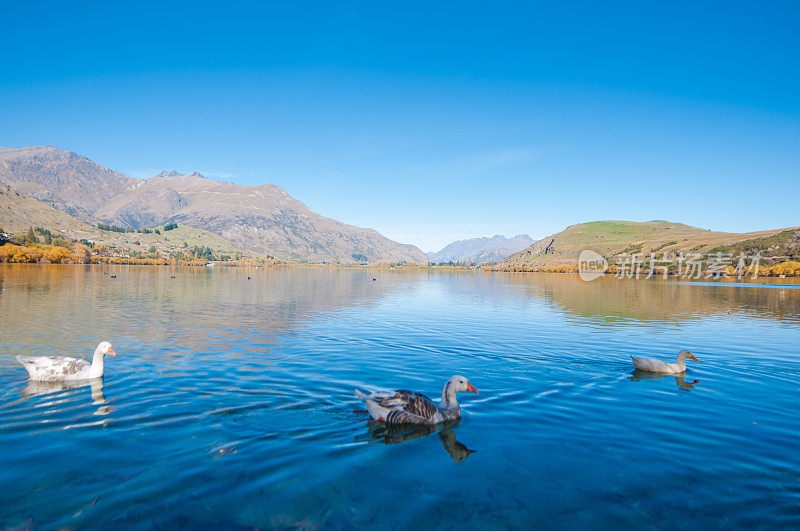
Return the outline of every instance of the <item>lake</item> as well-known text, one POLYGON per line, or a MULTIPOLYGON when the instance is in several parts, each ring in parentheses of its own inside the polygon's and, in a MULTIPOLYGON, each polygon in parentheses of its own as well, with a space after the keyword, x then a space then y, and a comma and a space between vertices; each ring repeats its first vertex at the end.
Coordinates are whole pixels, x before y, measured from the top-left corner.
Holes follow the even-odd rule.
POLYGON ((0 264, 0 527, 73 528, 409 529, 606 528, 674 529, 800 527, 800 284, 770 278, 767 286, 604 278, 584 283, 576 275, 279 269, 271 270, 0 264), (458 424, 428 431, 391 430, 369 421, 353 389, 414 389, 437 399, 446 380, 455 373, 466 376, 481 394, 459 394, 464 416, 458 424), (119 356, 107 358, 104 381, 67 386, 29 384, 14 354, 63 354, 88 358, 100 340, 110 340, 119 356), (671 359, 684 347, 696 354, 684 377, 635 375, 629 354, 671 359))

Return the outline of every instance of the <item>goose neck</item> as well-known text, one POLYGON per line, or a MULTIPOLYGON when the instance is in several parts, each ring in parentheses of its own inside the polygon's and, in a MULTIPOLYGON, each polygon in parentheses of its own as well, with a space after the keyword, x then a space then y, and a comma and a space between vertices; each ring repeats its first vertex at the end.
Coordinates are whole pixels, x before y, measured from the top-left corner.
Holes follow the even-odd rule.
POLYGON ((458 407, 458 403, 456 397, 456 392, 451 384, 452 383, 448 381, 443 390, 442 394, 441 407, 444 409, 449 409, 453 407, 458 407))
POLYGON ((91 365, 93 372, 97 372, 99 370, 100 373, 102 373, 104 364, 104 355, 99 348, 94 353, 91 365))

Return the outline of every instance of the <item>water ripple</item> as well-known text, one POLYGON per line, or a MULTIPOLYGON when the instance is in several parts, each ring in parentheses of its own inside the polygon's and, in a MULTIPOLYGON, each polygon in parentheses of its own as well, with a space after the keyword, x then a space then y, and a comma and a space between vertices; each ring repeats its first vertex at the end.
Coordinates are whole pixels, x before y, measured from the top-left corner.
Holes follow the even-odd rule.
POLYGON ((560 275, 429 275, 383 274, 374 284, 368 272, 291 271, 251 274, 254 282, 244 283, 237 271, 172 271, 176 284, 154 269, 118 268, 119 282, 110 287, 103 269, 0 268, 0 445, 0 527, 224 527, 295 528, 520 527, 524 521, 541 527, 730 527, 799 525, 800 461, 796 449, 800 392, 800 290, 620 283, 580 283, 560 275), (461 397, 464 416, 458 425, 424 432, 387 432, 369 422, 353 389, 412 388, 437 399, 445 380, 453 374, 465 374, 481 393, 461 397), (26 384, 14 353, 85 355, 99 338, 112 340, 120 356, 109 360, 104 380, 66 387, 26 384), (667 358, 688 347, 700 358, 681 376, 648 377, 634 373, 628 354, 667 358), (30 322, 49 324, 32 332, 30 322), (406 511, 394 510, 399 495, 406 511))

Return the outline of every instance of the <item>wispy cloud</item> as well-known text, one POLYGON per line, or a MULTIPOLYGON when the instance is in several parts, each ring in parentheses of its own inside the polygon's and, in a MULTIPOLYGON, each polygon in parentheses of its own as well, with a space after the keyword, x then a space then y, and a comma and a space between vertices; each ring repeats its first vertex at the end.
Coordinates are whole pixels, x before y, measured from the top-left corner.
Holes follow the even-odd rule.
POLYGON ((538 147, 532 146, 528 147, 513 147, 487 150, 480 152, 476 152, 449 157, 438 156, 430 161, 418 163, 409 168, 404 168, 404 171, 417 174, 427 174, 439 176, 457 176, 474 175, 497 169, 507 168, 529 164, 543 157, 550 148, 542 146, 538 147))

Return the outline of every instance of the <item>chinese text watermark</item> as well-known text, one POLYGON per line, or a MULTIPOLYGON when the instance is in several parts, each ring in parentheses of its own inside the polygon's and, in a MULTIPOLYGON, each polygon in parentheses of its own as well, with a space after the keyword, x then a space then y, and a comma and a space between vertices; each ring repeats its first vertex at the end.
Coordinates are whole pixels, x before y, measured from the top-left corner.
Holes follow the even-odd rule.
POLYGON ((581 278, 587 281, 593 280, 608 272, 613 273, 616 278, 661 278, 666 279, 669 275, 685 279, 724 279, 735 278, 741 280, 745 278, 758 278, 762 255, 758 252, 752 255, 724 253, 720 252, 710 254, 705 257, 699 253, 662 253, 659 257, 656 253, 644 254, 621 254, 615 257, 614 268, 610 269, 607 259, 595 251, 585 250, 579 254, 578 272, 581 278))

